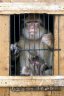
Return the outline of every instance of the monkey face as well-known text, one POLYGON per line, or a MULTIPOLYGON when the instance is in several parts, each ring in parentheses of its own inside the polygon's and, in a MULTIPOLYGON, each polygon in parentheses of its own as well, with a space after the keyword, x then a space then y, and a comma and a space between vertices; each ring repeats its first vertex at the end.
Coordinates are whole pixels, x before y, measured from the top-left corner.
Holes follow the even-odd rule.
POLYGON ((23 36, 27 39, 31 40, 35 40, 39 39, 44 35, 42 34, 46 33, 46 31, 43 25, 44 25, 44 20, 42 21, 39 17, 35 16, 34 18, 34 15, 31 15, 27 17, 26 18, 24 22, 25 25, 22 31, 23 36))
POLYGON ((46 31, 44 27, 39 24, 39 22, 27 22, 26 27, 25 25, 25 29, 24 27, 22 33, 24 37, 30 40, 35 40, 39 39, 44 35, 42 34, 46 33, 46 31))

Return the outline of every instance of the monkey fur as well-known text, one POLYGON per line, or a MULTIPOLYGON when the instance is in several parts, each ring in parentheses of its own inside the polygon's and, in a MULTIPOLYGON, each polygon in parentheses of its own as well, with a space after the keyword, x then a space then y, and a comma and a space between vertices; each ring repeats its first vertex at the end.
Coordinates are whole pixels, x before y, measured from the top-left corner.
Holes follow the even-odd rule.
POLYGON ((52 75, 53 58, 53 57, 52 53, 54 53, 50 50, 49 49, 53 48, 53 37, 51 32, 47 33, 47 30, 43 27, 45 26, 41 26, 40 23, 42 23, 42 20, 37 17, 36 16, 34 20, 34 16, 31 16, 29 20, 28 16, 25 21, 25 26, 22 30, 22 35, 20 37, 20 41, 19 39, 18 45, 21 49, 22 51, 20 53, 20 75, 30 75, 28 76, 35 75, 52 75), (34 25, 31 26, 31 24, 35 23, 34 24, 36 25, 32 26, 34 25), (34 26, 35 28, 35 29, 33 28, 34 26), (31 28, 33 29, 30 29, 31 28))

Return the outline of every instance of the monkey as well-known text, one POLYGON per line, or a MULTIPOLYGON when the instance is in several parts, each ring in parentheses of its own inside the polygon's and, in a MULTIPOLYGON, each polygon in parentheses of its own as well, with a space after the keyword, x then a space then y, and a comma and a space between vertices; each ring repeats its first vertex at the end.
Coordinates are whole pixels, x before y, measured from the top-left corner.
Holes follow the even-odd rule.
POLYGON ((34 15, 30 15, 30 19, 29 17, 26 17, 24 24, 25 24, 24 28, 22 30, 22 36, 20 36, 20 41, 19 39, 18 45, 23 51, 20 52, 20 75, 31 75, 29 76, 34 75, 52 75, 52 68, 53 62, 52 51, 48 49, 54 48, 53 47, 53 37, 51 32, 48 33, 46 29, 45 29, 43 25, 44 25, 40 17, 39 19, 38 16, 37 17, 36 15, 34 20, 34 15))
MULTIPOLYGON (((28 76, 37 75, 41 75, 45 76, 48 75, 52 75, 53 58, 52 53, 54 53, 50 50, 53 48, 53 36, 51 32, 48 33, 44 26, 44 20, 40 20, 42 19, 37 16, 36 15, 34 19, 34 15, 29 15, 31 16, 27 16, 25 19, 24 24, 24 28, 21 29, 23 30, 20 29, 22 32, 21 31, 22 35, 20 35, 20 38, 17 44, 18 48, 19 46, 20 52, 19 51, 20 55, 20 75, 22 76, 26 76, 24 75, 28 76)), ((17 51, 17 47, 16 49, 15 53, 17 51)))

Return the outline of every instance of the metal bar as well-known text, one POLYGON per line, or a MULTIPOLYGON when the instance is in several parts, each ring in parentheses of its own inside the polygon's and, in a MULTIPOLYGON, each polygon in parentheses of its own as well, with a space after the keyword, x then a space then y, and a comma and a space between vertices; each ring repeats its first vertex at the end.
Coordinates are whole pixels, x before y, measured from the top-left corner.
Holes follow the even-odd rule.
MULTIPOLYGON (((48 29, 47 31, 49 32, 47 33, 50 33, 49 26, 50 23, 49 22, 50 22, 49 13, 47 17, 48 21, 48 26, 47 25, 48 29)), ((50 58, 48 55, 48 60, 50 58)), ((49 53, 49 49, 48 47, 48 51, 49 53)), ((50 72, 49 73, 50 75, 50 72)))
MULTIPOLYGON (((34 23, 34 51, 35 49, 35 29, 36 31, 35 26, 35 22, 34 23)), ((35 18, 36 18, 34 13, 34 22, 35 20, 35 18)))
MULTIPOLYGON (((11 77, 11 49, 10 51, 9 55, 10 53, 9 62, 9 74, 11 77)), ((11 44, 11 28, 10 30, 10 46, 11 44)), ((10 17, 10 29, 11 27, 11 15, 10 17)), ((9 49, 10 49, 10 48, 9 47, 9 49)))
MULTIPOLYGON (((40 25, 40 20, 39 23, 39 39, 40 37, 40 30, 41 32, 40 25)), ((39 55, 40 53, 40 41, 39 43, 39 55)), ((41 18, 39 13, 39 15, 39 21, 41 18)), ((40 66, 39 68, 39 76, 40 74, 40 66)))
MULTIPOLYGON (((29 53, 30 51, 31 46, 30 39, 30 25, 28 29, 29 33, 29 53)), ((28 14, 29 22, 31 18, 30 19, 30 14, 28 14)), ((30 58, 30 53, 29 55, 29 60, 30 58)), ((29 63, 29 68, 30 66, 30 61, 29 63)))
POLYGON ((48 34, 50 32, 49 27, 49 13, 48 16, 48 34))
MULTIPOLYGON (((54 50, 52 56, 53 56, 52 60, 53 58, 53 65, 52 66, 53 70, 52 71, 52 75, 54 75, 54 50)), ((53 41, 54 39, 54 14, 53 16, 53 41)), ((54 40, 53 42, 53 49, 54 47, 54 40)))
POLYGON ((21 36, 20 31, 21 31, 20 28, 21 30, 20 21, 20 13, 19 16, 19 40, 20 38, 20 34, 21 36))
MULTIPOLYGON (((19 39, 17 40, 20 40, 21 34, 21 17, 19 13, 19 39)), ((20 76, 20 68, 21 70, 20 65, 20 55, 19 57, 19 73, 18 73, 20 76)), ((19 55, 21 54, 20 52, 19 55)))
MULTIPOLYGON (((30 51, 28 50, 33 51, 34 49, 21 49, 19 48, 20 51, 30 51)), ((52 48, 54 49, 49 49, 51 51, 61 51, 61 49, 56 49, 52 48)), ((49 50, 47 49, 40 49, 41 50, 49 50)), ((38 49, 36 49, 36 50, 40 50, 38 49)))
MULTIPOLYGON (((24 13, 24 33, 25 31, 25 26, 26 28, 25 23, 25 18, 26 18, 24 13)), ((25 38, 24 40, 24 50, 25 48, 25 38)))
MULTIPOLYGON (((24 21, 23 24, 24 22, 24 33, 25 31, 26 25, 25 24, 26 16, 25 13, 23 17, 24 21)), ((24 39, 24 51, 25 49, 25 43, 26 41, 24 37, 24 39)), ((24 60, 26 66, 26 56, 25 58, 25 62, 24 60)), ((24 55, 25 55, 25 54, 24 53, 24 55)))
MULTIPOLYGON (((14 45, 16 42, 16 36, 15 25, 16 20, 15 19, 15 14, 14 16, 14 45)), ((16 55, 15 57, 15 76, 16 74, 16 55)))
POLYGON ((44 27, 45 29, 45 14, 43 14, 43 17, 44 27))
MULTIPOLYGON (((35 26, 35 18, 36 18, 34 13, 34 49, 32 50, 36 50, 35 47, 35 29, 36 31, 35 26)), ((36 72, 36 68, 35 70, 36 67, 34 62, 34 76, 36 72)))

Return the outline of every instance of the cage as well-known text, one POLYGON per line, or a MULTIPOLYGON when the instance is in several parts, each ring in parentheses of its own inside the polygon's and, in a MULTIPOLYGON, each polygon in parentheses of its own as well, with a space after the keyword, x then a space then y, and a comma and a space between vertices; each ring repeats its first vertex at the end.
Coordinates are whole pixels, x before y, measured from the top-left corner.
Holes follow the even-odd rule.
MULTIPOLYGON (((42 30, 40 31, 40 27, 38 33, 34 32, 34 35, 37 35, 33 37, 33 40, 29 39, 32 38, 32 37, 30 37, 30 33, 26 32, 26 33, 23 33, 23 30, 27 30, 27 28, 25 28, 27 24, 31 24, 29 22, 34 22, 35 25, 35 22, 38 22, 39 23, 40 21, 36 21, 37 20, 39 19, 39 20, 42 20, 42 22, 44 22, 44 23, 41 23, 41 27, 43 27, 43 25, 47 32, 44 33, 48 33, 46 35, 48 34, 49 35, 51 33, 53 34, 53 26, 54 24, 53 24, 53 15, 46 15, 46 14, 21 14, 21 15, 12 15, 12 16, 10 16, 11 20, 10 21, 12 22, 10 24, 11 26, 10 26, 11 32, 10 33, 11 33, 11 36, 10 37, 11 40, 10 41, 11 41, 10 47, 11 47, 11 64, 10 65, 12 66, 8 68, 12 68, 8 70, 11 70, 10 74, 12 75, 16 74, 16 75, 20 75, 20 72, 25 69, 22 69, 23 67, 22 65, 26 65, 24 66, 25 67, 25 66, 28 66, 28 68, 26 68, 26 71, 27 69, 30 70, 30 72, 32 72, 31 74, 29 73, 30 76, 32 74, 32 75, 38 75, 39 74, 39 75, 44 75, 44 72, 40 72, 43 71, 43 67, 45 67, 45 70, 48 70, 48 67, 50 68, 50 70, 49 69, 50 73, 48 75, 50 74, 50 75, 52 75, 53 68, 50 67, 53 67, 53 64, 51 64, 51 66, 48 66, 48 64, 45 64, 48 60, 45 60, 45 63, 43 59, 43 53, 45 49, 45 54, 44 54, 44 58, 46 58, 46 56, 45 56, 46 53, 51 52, 52 54, 51 56, 52 56, 52 58, 51 59, 52 61, 51 63, 53 63, 54 60, 53 60, 53 56, 52 55, 53 55, 54 52, 52 52, 54 50, 54 48, 51 48, 50 49, 42 46, 42 48, 41 48, 41 40, 42 38, 41 38, 42 36, 41 36, 41 33, 43 34, 44 32, 41 32, 42 30), (24 23, 26 22, 26 18, 28 18, 29 19, 29 21, 27 21, 27 24, 24 23), (20 43, 22 42, 25 42, 21 44, 21 47, 20 44, 17 43, 20 41, 20 43), (30 21, 32 17, 34 19, 34 21, 32 20, 32 21, 30 21), (22 59, 22 58, 24 58, 22 61, 21 60, 19 60, 20 58, 22 59), (26 58, 24 53, 26 53, 27 54, 26 57, 26 58), (24 57, 22 57, 20 55, 24 55, 24 57), (23 39, 21 39, 21 41, 20 41, 20 38, 23 38, 23 39), (34 66, 32 62, 34 62, 34 66), (30 56, 27 58, 28 55, 30 56), (44 21, 43 21, 43 18, 44 18, 44 21), (37 39, 36 39, 36 36, 37 36, 37 39), (27 45, 30 47, 27 47, 27 45), (36 46, 39 46, 36 48, 36 46), (30 63, 27 65, 27 63, 30 63), (38 64, 35 63, 37 62, 38 64), (38 37, 38 35, 40 36, 38 37), (26 43, 28 44, 26 45, 26 43), (47 50, 49 51, 47 52, 47 50), (28 61, 26 59, 28 59, 28 61), (22 66, 22 68, 20 68, 22 66), (31 70, 33 70, 33 72, 31 70), (35 18, 38 18, 38 19, 35 18), (20 64, 21 61, 21 64, 20 64), (45 20, 47 20, 45 21, 45 20), (51 32, 50 31, 51 30, 51 32), (26 34, 24 35, 24 34, 26 34), (25 35, 27 35, 25 36, 25 35), (29 41, 27 42, 27 41, 29 41), (33 42, 35 42, 33 43, 33 42), (17 47, 17 46, 19 46, 17 47), (18 51, 16 52, 16 51, 18 51), (19 53, 19 52, 21 52, 19 53), (31 60, 31 59, 33 59, 31 60), (38 60, 40 60, 38 61, 38 60), (14 64, 14 63, 16 63, 14 64), (22 64, 22 63, 24 63, 22 64), (44 65, 42 66, 42 65, 44 65), (29 67, 29 66, 31 66, 29 67), (36 20, 35 20, 36 19, 36 20), (34 22, 35 21, 35 22, 34 22), (50 26, 50 27, 49 26, 50 26), (27 37, 26 37, 27 36, 27 37), (34 40, 34 41, 33 40, 34 40), (33 42, 32 42, 33 41, 33 42), (38 42, 38 43, 37 42, 38 42), (37 43, 37 44, 36 43, 37 43), (41 54, 42 53, 42 54, 41 54), (41 55, 42 55, 42 56, 41 55), (25 58, 24 58, 25 57, 25 58), (35 65, 36 64, 36 65, 35 65), (29 66, 28 66, 29 65, 29 66), (33 70, 34 69, 34 70, 33 70)), ((24 74, 24 75, 28 75, 28 72, 26 72, 26 74, 24 74)), ((30 28, 28 28, 28 31, 30 31, 30 28)), ((49 59, 49 56, 47 57, 47 59, 49 59)), ((35 28, 35 31, 36 31, 36 28, 35 28)), ((21 75, 23 75, 22 73, 21 75)), ((54 38, 52 37, 52 38, 54 38)), ((51 46, 53 46, 51 45, 51 46)), ((49 53, 49 54, 51 54, 49 53)), ((30 26, 29 27, 30 27, 30 26)), ((35 26, 34 27, 35 27, 35 26)), ((53 43, 53 42, 52 42, 53 43)), ((47 71, 48 72, 48 71, 47 71)))
MULTIPOLYGON (((64 94, 64 88, 63 90, 64 82, 64 76, 63 78, 64 72, 64 68, 63 70, 64 64, 63 66, 64 58, 64 52, 63 50, 64 46, 63 41, 64 43, 64 31, 63 33, 64 25, 64 7, 62 3, 60 5, 58 1, 56 1, 53 5, 53 1, 50 2, 50 4, 47 2, 36 2, 38 1, 32 2, 28 2, 30 3, 24 1, 20 3, 19 2, 15 3, 16 2, 12 3, 13 1, 6 3, 0 3, 1 8, 0 9, 0 92, 1 96, 20 96, 18 95, 27 96, 31 95, 36 96, 37 95, 44 96, 60 96, 64 94), (34 21, 36 21, 36 16, 38 16, 38 20, 42 19, 41 20, 42 23, 44 17, 44 23, 42 24, 38 22, 39 25, 43 26, 46 30, 46 35, 48 36, 47 34, 51 33, 53 37, 53 46, 54 47, 45 49, 46 48, 41 49, 40 46, 43 44, 38 43, 38 47, 36 49, 35 37, 34 35, 34 42, 33 44, 34 48, 31 47, 31 44, 30 39, 28 43, 27 43, 27 39, 25 40, 24 41, 24 49, 18 45, 17 45, 20 40, 20 37, 24 38, 23 37, 23 30, 25 30, 26 24, 25 25, 26 19, 28 16, 30 21, 31 20, 30 16, 31 14, 34 18, 34 21), (20 58, 22 54, 21 53, 21 52, 30 53, 29 56, 27 54, 26 59, 28 56, 29 60, 29 66, 32 66, 34 70, 33 71, 34 73, 30 75, 20 74, 20 70, 21 72, 22 70, 23 65, 21 68, 20 60, 24 57, 20 58), (48 66, 48 62, 43 60, 39 57, 38 52, 42 54, 43 54, 43 52, 52 52, 52 60, 51 58, 52 66, 50 67, 48 66), (51 70, 51 75, 49 74, 50 72, 47 74, 43 74, 50 68, 51 70), (30 64, 31 63, 33 63, 30 60, 37 60, 38 62, 38 64, 34 63, 31 65, 30 64), (45 70, 44 69, 41 75, 40 73, 41 69, 41 65, 43 65, 45 70), (28 45, 28 49, 25 49, 26 44, 29 44, 28 45), (35 54, 37 54, 33 57, 30 57, 35 54), (42 63, 44 64, 40 64, 40 62, 42 63), (39 5, 41 6, 38 6, 39 5)), ((49 59, 50 53, 49 53, 47 59, 48 61, 49 59)), ((39 29, 39 38, 40 36, 40 27, 39 29)), ((48 54, 44 54, 43 58, 48 54)), ((34 23, 34 27, 36 31, 35 25, 34 23)), ((35 30, 34 33, 36 36, 35 30)), ((25 62, 26 65, 26 61, 22 61, 25 62)), ((29 22, 28 23, 29 24, 31 22, 29 22)), ((31 68, 30 71, 31 73, 31 68)), ((30 38, 30 35, 29 36, 30 38)))

